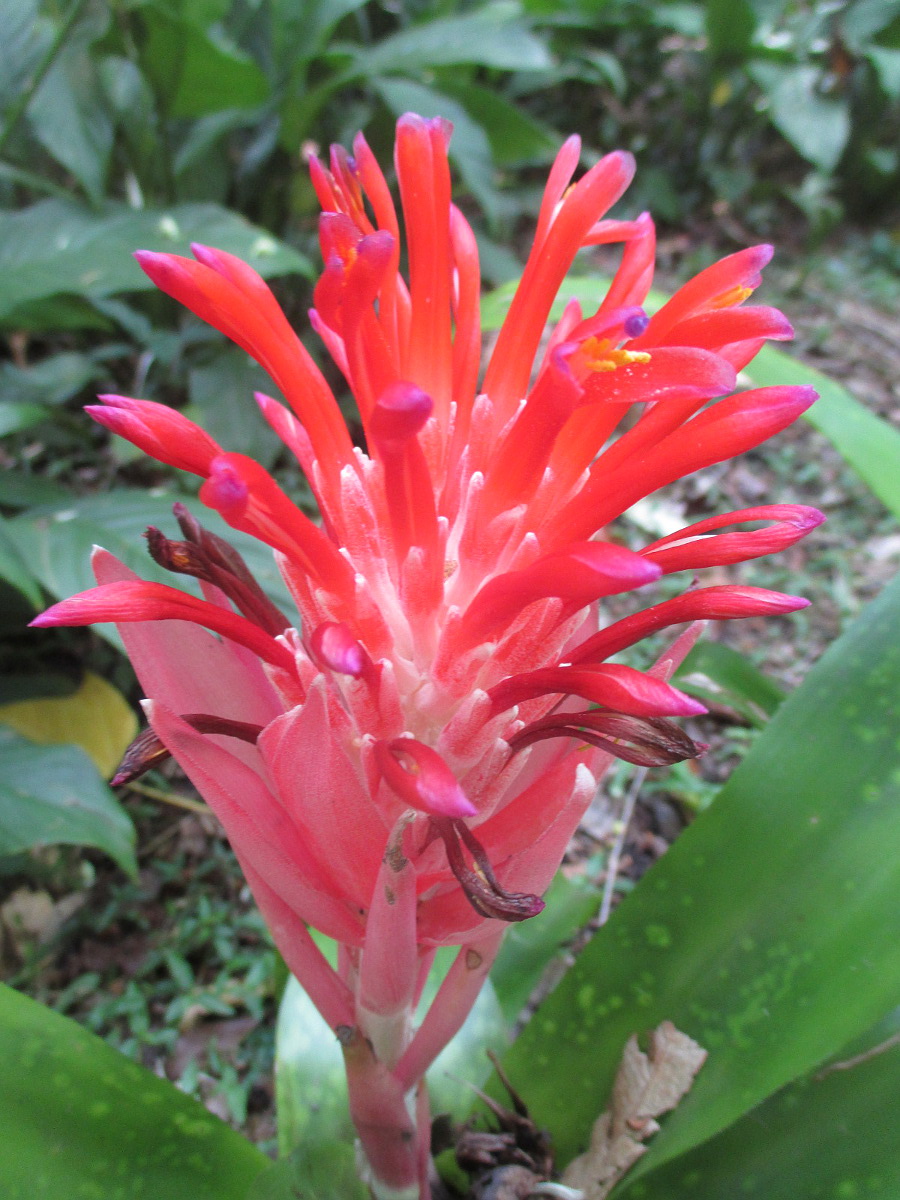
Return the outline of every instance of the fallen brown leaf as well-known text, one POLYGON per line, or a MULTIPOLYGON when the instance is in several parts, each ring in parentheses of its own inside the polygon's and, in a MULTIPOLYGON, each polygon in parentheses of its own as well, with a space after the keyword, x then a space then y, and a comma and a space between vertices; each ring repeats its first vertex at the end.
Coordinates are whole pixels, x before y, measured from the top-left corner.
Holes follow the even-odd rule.
POLYGON ((632 1036, 626 1044, 614 1084, 610 1107, 594 1123, 589 1150, 570 1163, 563 1176, 563 1183, 584 1193, 585 1200, 603 1200, 625 1173, 648 1149, 645 1141, 659 1130, 657 1117, 674 1108, 688 1091, 708 1053, 694 1041, 667 1020, 651 1033, 649 1051, 646 1055, 640 1050, 636 1036, 632 1036))

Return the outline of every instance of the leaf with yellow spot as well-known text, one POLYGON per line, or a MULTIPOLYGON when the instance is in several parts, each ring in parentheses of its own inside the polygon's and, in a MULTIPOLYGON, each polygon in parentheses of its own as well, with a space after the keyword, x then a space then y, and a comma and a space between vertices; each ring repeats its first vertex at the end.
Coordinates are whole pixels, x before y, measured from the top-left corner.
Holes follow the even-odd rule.
POLYGON ((138 732, 138 723, 134 712, 120 692, 97 674, 88 671, 80 688, 69 696, 26 700, 0 706, 0 722, 37 744, 73 744, 83 748, 105 779, 113 774, 126 749, 138 732))

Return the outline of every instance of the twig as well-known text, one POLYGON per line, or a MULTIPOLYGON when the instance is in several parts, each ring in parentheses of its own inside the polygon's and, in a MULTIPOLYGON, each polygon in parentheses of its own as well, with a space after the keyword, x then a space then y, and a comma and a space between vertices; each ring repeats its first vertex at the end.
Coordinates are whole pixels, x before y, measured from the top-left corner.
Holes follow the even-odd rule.
POLYGON ((620 861, 628 828, 630 824, 637 798, 643 785, 648 768, 642 767, 637 770, 626 798, 620 818, 620 828, 607 862, 605 884, 598 919, 598 927, 606 923, 610 915, 615 885, 620 861))
POLYGON ((128 784, 129 790, 152 799, 160 801, 169 805, 202 814, 208 814, 212 812, 206 804, 181 796, 176 793, 167 792, 143 783, 133 781, 128 784))
POLYGON ((885 1052, 895 1046, 900 1044, 900 1029, 882 1042, 866 1051, 848 1059, 827 1065, 813 1077, 818 1081, 823 1079, 833 1072, 851 1069, 885 1052))

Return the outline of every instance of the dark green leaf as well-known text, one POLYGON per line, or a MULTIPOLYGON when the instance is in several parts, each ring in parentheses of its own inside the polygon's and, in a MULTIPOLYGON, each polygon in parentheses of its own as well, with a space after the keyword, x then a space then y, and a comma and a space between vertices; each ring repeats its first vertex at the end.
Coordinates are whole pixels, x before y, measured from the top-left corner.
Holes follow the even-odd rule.
POLYGON ((891 512, 900 519, 900 431, 868 410, 841 385, 815 369, 797 361, 781 351, 768 346, 763 348, 746 370, 755 385, 802 384, 814 386, 821 397, 805 414, 806 418, 827 437, 891 512))
POLYGON ((0 1190, 6 1200, 52 1200, 80 1196, 108 1200, 245 1200, 251 1184, 269 1164, 258 1150, 174 1086, 131 1061, 76 1024, 7 987, 0 987, 0 1059, 3 1063, 4 1101, 0 1118, 4 1149, 0 1159, 0 1190))
POLYGON ((17 99, 26 86, 29 77, 52 41, 52 29, 48 21, 40 19, 38 0, 0 0, 0 112, 17 99))
POLYGON ((74 746, 38 745, 13 733, 6 726, 0 726, 0 855, 8 855, 40 846, 63 844, 90 845, 105 851, 129 874, 136 875, 137 866, 134 856, 134 830, 131 822, 84 751, 74 746))
POLYGON ((32 98, 28 108, 29 121, 36 137, 55 159, 75 177, 94 204, 99 204, 103 197, 105 180, 114 137, 114 126, 104 103, 95 61, 79 38, 62 50, 32 98))
POLYGON ((142 11, 148 34, 144 64, 170 116, 192 118, 230 108, 253 108, 265 101, 270 90, 266 76, 250 57, 212 32, 207 32, 192 23, 169 16, 160 10, 148 7, 142 11))
POLYGON ((750 0, 706 0, 706 31, 710 52, 715 59, 727 61, 740 60, 746 56, 755 30, 757 18, 750 0))
POLYGON ((550 65, 550 56, 542 41, 528 31, 520 19, 520 6, 513 0, 495 0, 469 13, 432 19, 386 38, 368 49, 341 47, 353 50, 357 70, 370 78, 393 73, 410 75, 420 70, 460 63, 473 63, 508 70, 539 70, 550 65))
POLYGON ((39 404, 34 403, 3 400, 0 403, 0 437, 25 430, 32 426, 41 422, 49 415, 49 410, 39 404))
POLYGON ((528 921, 510 926, 490 977, 508 1024, 513 1025, 545 972, 568 941, 597 913, 601 900, 601 891, 584 876, 570 878, 559 872, 545 896, 546 907, 542 913, 528 921))
POLYGON ((10 508, 25 508, 37 505, 53 505, 62 506, 73 498, 68 489, 41 476, 28 475, 12 470, 0 472, 0 505, 10 508))
POLYGON ((701 815, 612 915, 516 1043, 505 1064, 539 1122, 550 1126, 563 1164, 585 1144, 593 1121, 604 1107, 623 1045, 629 1036, 669 1019, 709 1050, 709 1058, 689 1095, 667 1121, 636 1171, 640 1175, 711 1138, 793 1079, 809 1071, 887 1012, 900 992, 900 944, 895 933, 899 898, 896 853, 900 832, 900 754, 897 711, 900 671, 900 578, 845 633, 781 707, 710 809, 701 815))
POLYGON ((22 305, 66 292, 88 297, 153 288, 131 256, 137 248, 187 254, 191 241, 200 241, 237 254, 265 276, 308 271, 310 265, 303 256, 232 212, 211 204, 183 205, 164 210, 135 210, 122 205, 109 205, 101 216, 59 200, 45 200, 18 212, 0 212, 0 320, 17 328, 16 309, 22 305))
POLYGON ((846 1200, 866 1197, 890 1199, 900 1194, 900 1140, 897 1136, 896 1103, 900 1065, 900 1046, 883 1044, 888 1035, 880 1037, 884 1050, 855 1065, 793 1083, 705 1145, 680 1158, 631 1187, 625 1186, 615 1195, 636 1200, 734 1200, 737 1196, 751 1200, 846 1200))
MULTIPOLYGON (((29 511, 7 521, 8 532, 41 583, 53 597, 66 597, 96 585, 90 567, 91 547, 97 543, 118 557, 142 577, 189 590, 193 581, 168 573, 150 559, 142 533, 152 523, 174 538, 180 536, 171 510, 173 501, 186 499, 175 492, 169 495, 132 490, 120 490, 104 495, 75 499, 63 506, 29 511)), ((228 527, 217 515, 197 501, 188 501, 188 506, 204 526, 228 540, 243 555, 255 577, 287 615, 294 609, 276 565, 271 549, 255 539, 228 527)), ((100 625, 96 629, 115 644, 120 645, 113 625, 100 625)))
POLYGON ((765 725, 784 698, 784 693, 742 654, 723 643, 702 639, 693 649, 677 672, 678 686, 709 705, 731 709, 740 717, 757 726, 765 725))
POLYGON ((802 65, 786 65, 770 62, 756 61, 750 65, 750 71, 769 103, 768 113, 774 125, 806 160, 826 173, 833 170, 839 160, 850 135, 850 117, 846 102, 823 94, 819 90, 821 75, 815 67, 802 65))
MULTIPOLYGON (((489 141, 491 156, 497 167, 530 162, 544 162, 552 158, 559 146, 561 140, 555 132, 545 127, 507 100, 498 92, 478 85, 470 81, 454 84, 452 80, 442 79, 440 88, 459 102, 470 116, 484 131, 489 141)), ((450 143, 452 153, 456 136, 454 132, 454 140, 450 143)))
POLYGON ((100 374, 97 364, 87 355, 74 352, 63 352, 49 357, 27 368, 20 368, 9 362, 0 364, 0 393, 4 401, 27 402, 39 404, 58 404, 70 399, 100 374))
POLYGON ((20 551, 15 541, 7 532, 5 519, 0 516, 0 577, 10 584, 30 602, 35 610, 42 604, 42 594, 33 574, 27 563, 27 559, 20 551))
POLYGON ((236 348, 226 348, 207 365, 189 371, 189 389, 191 404, 199 408, 198 423, 224 447, 241 451, 269 467, 284 445, 266 422, 253 398, 254 391, 272 391, 272 383, 268 375, 242 351, 236 348))
POLYGON ((289 1156, 273 1164, 256 1180, 246 1200, 366 1200, 371 1194, 359 1178, 352 1139, 339 1142, 310 1142, 300 1147, 289 1156))

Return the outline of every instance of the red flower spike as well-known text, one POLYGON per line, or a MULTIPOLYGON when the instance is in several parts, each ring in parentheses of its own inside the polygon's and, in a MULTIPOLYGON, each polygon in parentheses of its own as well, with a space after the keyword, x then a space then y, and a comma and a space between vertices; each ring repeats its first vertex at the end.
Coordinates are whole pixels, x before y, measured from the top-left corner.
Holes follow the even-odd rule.
POLYGON ((103 404, 85 406, 85 410, 95 421, 128 440, 146 453, 172 466, 205 477, 213 457, 221 453, 221 448, 204 430, 172 408, 158 403, 109 394, 99 396, 103 404))
POLYGON ((433 816, 463 818, 477 815, 477 810, 464 794, 454 775, 441 756, 428 746, 411 738, 397 738, 389 742, 381 741, 374 743, 375 760, 386 783, 403 802, 410 807, 433 816))
POLYGON ((814 398, 807 388, 767 388, 722 398, 765 339, 791 335, 782 314, 747 302, 772 251, 755 246, 716 263, 681 288, 651 319, 643 311, 654 270, 655 230, 648 213, 624 221, 604 216, 632 177, 632 157, 614 152, 576 178, 582 143, 569 138, 550 170, 532 251, 480 386, 479 271, 475 235, 450 198, 447 122, 406 115, 399 121, 396 156, 402 223, 382 171, 362 136, 310 165, 324 213, 319 233, 325 261, 309 323, 354 395, 367 449, 356 448, 335 396, 259 274, 229 253, 197 245, 193 258, 139 252, 150 279, 260 362, 293 411, 260 397, 265 418, 298 459, 321 510, 321 525, 295 506, 262 466, 217 444, 182 415, 150 402, 112 396, 91 415, 162 461, 202 477, 201 497, 234 527, 269 544, 298 612, 281 617, 231 549, 180 509, 181 542, 150 531, 156 560, 200 579, 206 600, 140 580, 103 550, 94 557, 99 589, 53 607, 37 625, 116 619, 148 700, 153 728, 144 757, 170 751, 220 817, 280 951, 342 1043, 354 1116, 375 1193, 428 1191, 426 1068, 466 1018, 508 923, 535 914, 574 829, 613 756, 648 765, 691 756, 700 746, 665 718, 703 711, 667 681, 702 632, 704 620, 792 611, 804 601, 743 586, 700 588, 664 603, 620 600, 622 619, 592 635, 596 599, 642 587, 664 572, 734 562, 789 546, 822 519, 814 510, 776 504, 710 517, 634 553, 593 539, 638 499, 684 475, 749 449, 790 423, 814 398), (622 246, 621 265, 593 314, 570 302, 554 330, 544 329, 559 286, 580 249, 622 246), (688 625, 645 674, 601 660, 640 638, 684 621, 688 625), (412 1011, 435 948, 459 946, 455 962, 417 1030, 412 1011), (309 925, 340 942, 336 970, 317 951, 309 925), (204 714, 197 729, 176 713, 204 714))
POLYGON ((602 661, 631 645, 669 626, 697 620, 726 620, 793 612, 808 606, 809 600, 760 588, 729 585, 721 585, 689 591, 680 596, 624 618, 606 627, 583 642, 571 656, 572 664, 583 664, 602 661))
POLYGON ((294 657, 288 649, 250 621, 232 612, 163 584, 140 581, 106 584, 73 596, 54 605, 31 621, 30 626, 41 627, 67 625, 80 626, 107 621, 119 623, 159 620, 184 620, 201 625, 244 646, 263 660, 290 672, 295 673, 294 657))
POLYGON ((460 634, 462 641, 474 644, 485 640, 499 629, 507 626, 528 604, 554 596, 567 602, 561 620, 603 596, 632 590, 659 578, 659 574, 646 570, 647 560, 627 549, 610 543, 592 541, 574 544, 544 557, 522 570, 496 576, 483 587, 464 614, 460 634))
POLYGON ((326 622, 316 627, 310 636, 310 648, 316 661, 331 670, 357 678, 361 677, 371 669, 372 664, 365 649, 346 625, 336 622, 326 622))
POLYGON ((709 518, 671 534, 643 549, 640 553, 660 566, 664 573, 740 562, 783 550, 799 541, 827 519, 818 509, 797 505, 771 505, 742 510, 709 518), (723 534, 712 537, 704 536, 717 528, 748 521, 773 521, 772 525, 761 529, 723 534))
POLYGON ((556 666, 511 676, 488 692, 492 702, 492 714, 496 715, 527 700, 550 695, 576 695, 617 712, 640 717, 701 715, 707 711, 702 704, 659 679, 620 664, 605 664, 597 667, 586 664, 582 666, 556 666))

